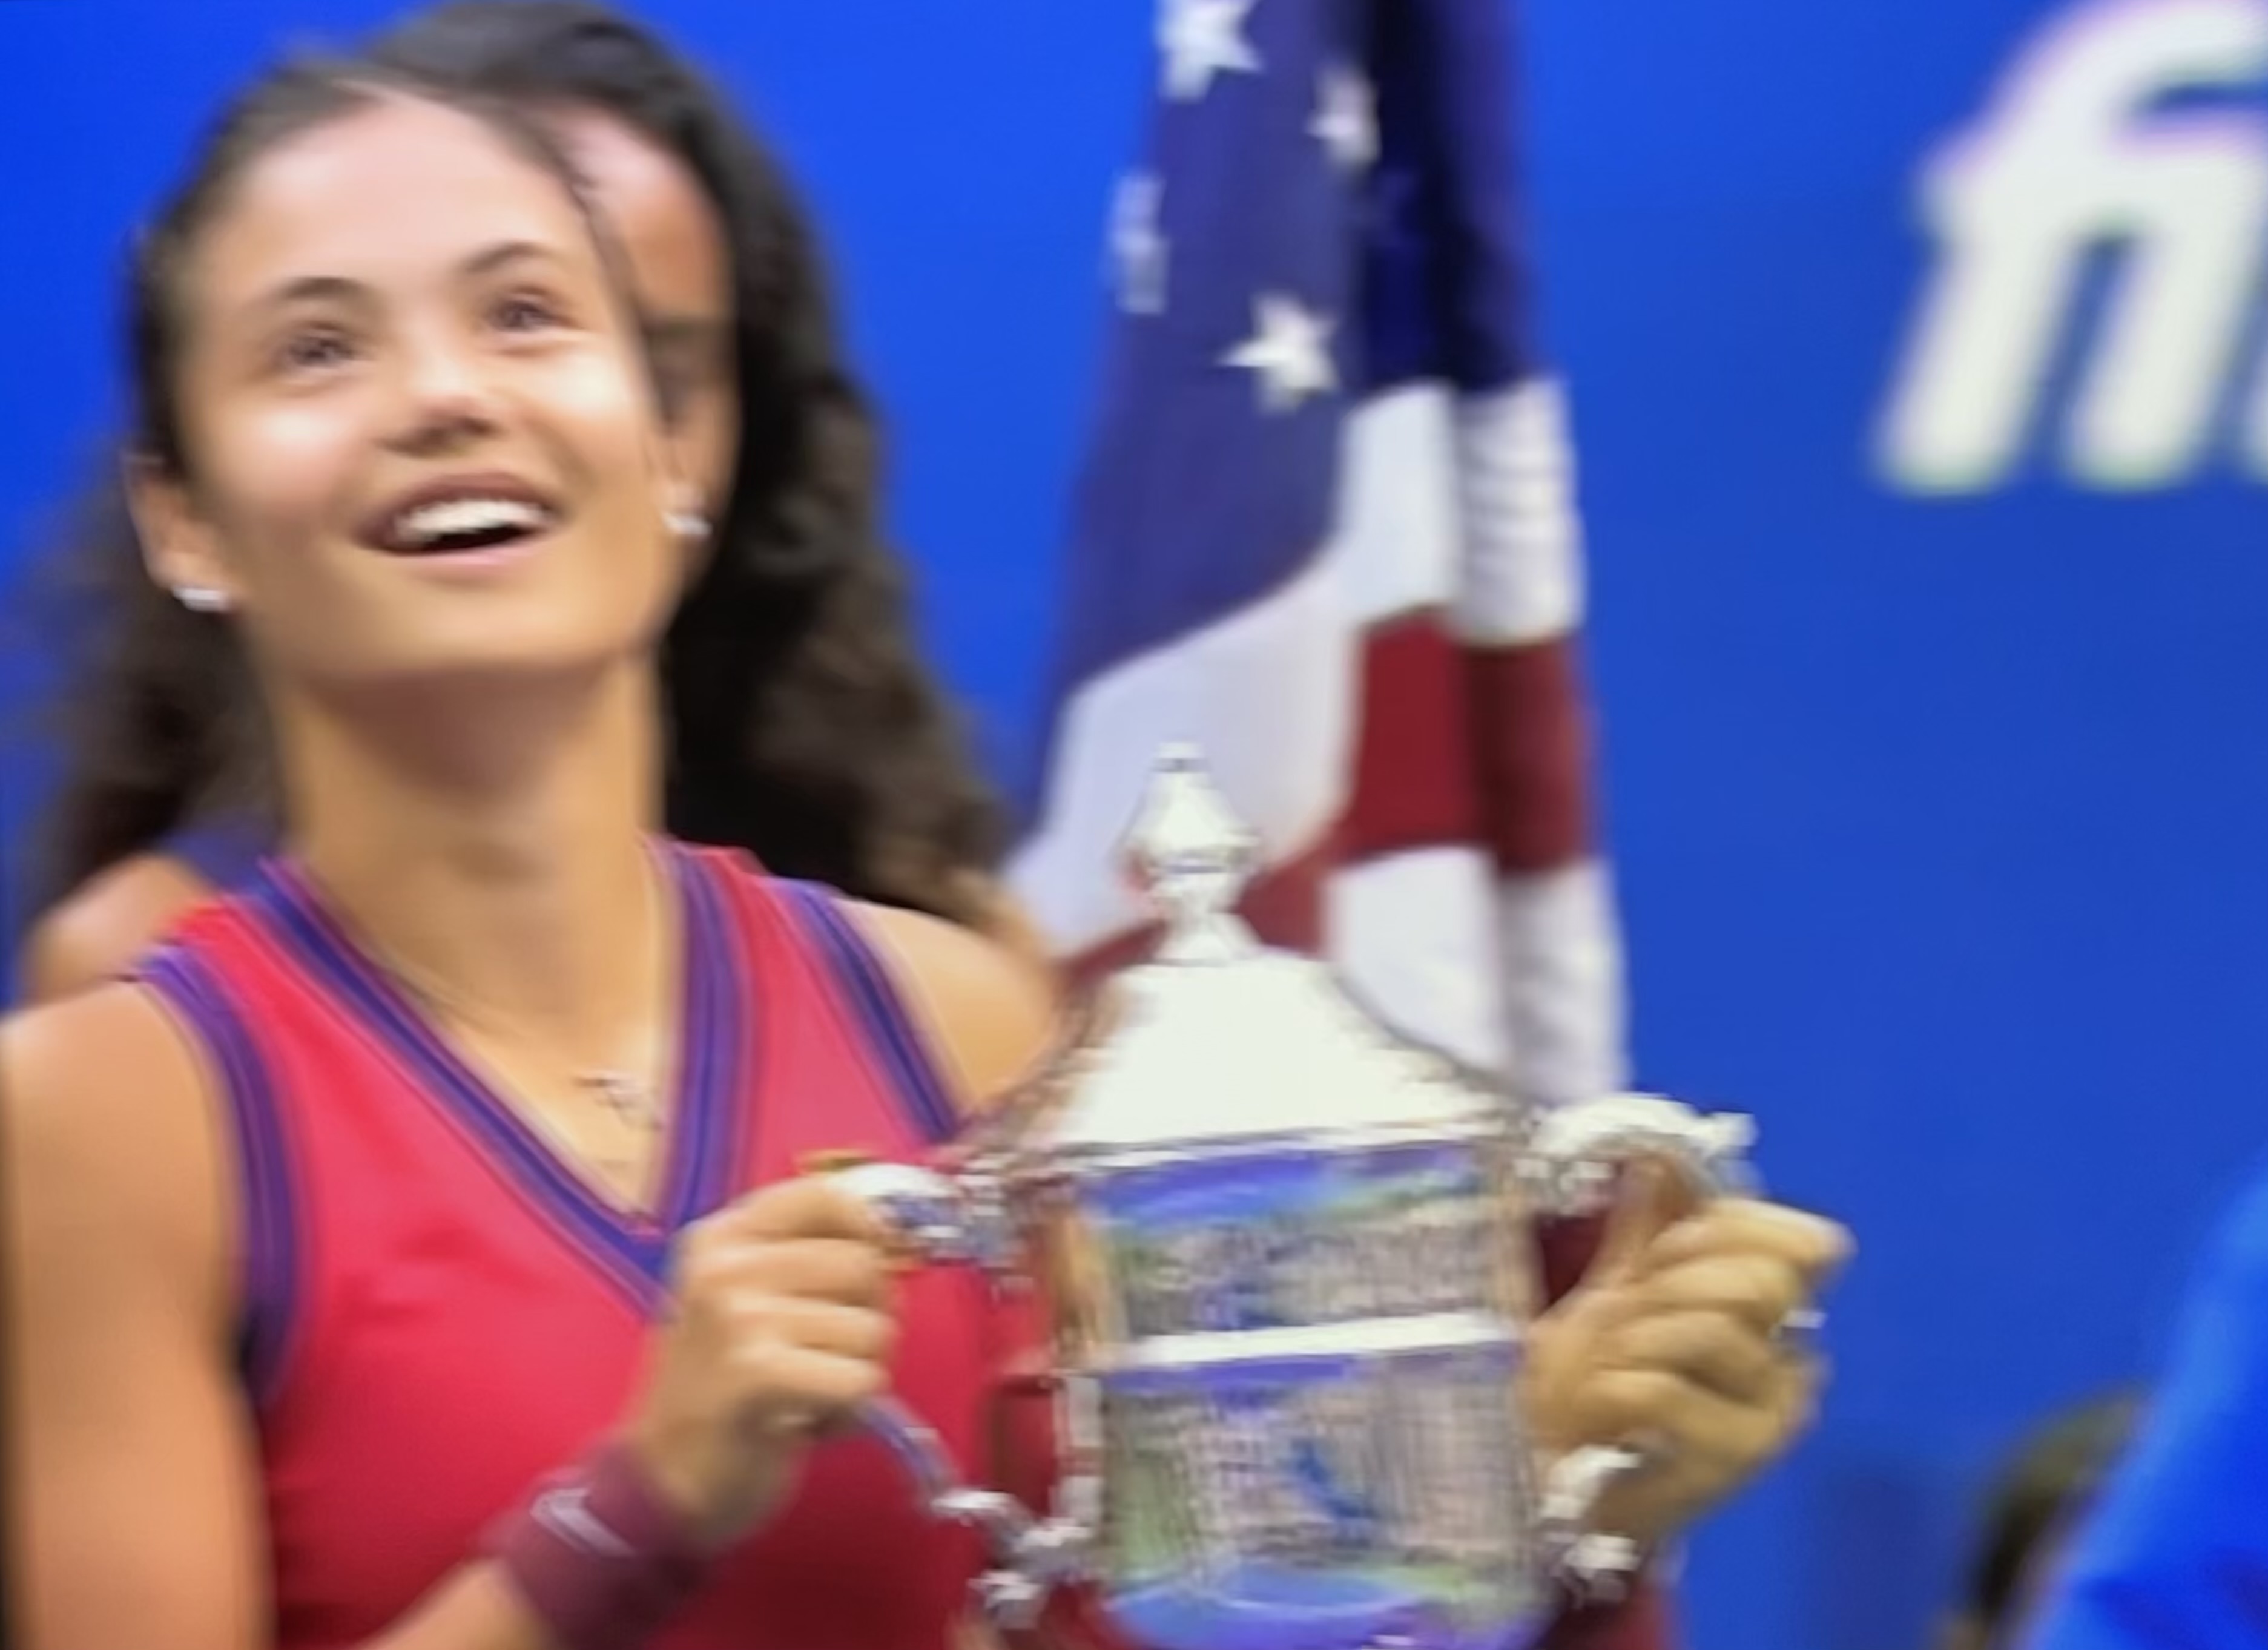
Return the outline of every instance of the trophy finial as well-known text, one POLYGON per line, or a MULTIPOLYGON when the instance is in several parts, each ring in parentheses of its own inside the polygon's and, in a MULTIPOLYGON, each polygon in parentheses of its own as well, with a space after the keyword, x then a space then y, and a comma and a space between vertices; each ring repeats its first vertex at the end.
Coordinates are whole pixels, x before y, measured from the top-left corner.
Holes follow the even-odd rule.
POLYGON ((1176 744, 1163 747, 1152 763, 1149 785, 1124 840, 1123 858, 1166 924, 1167 934, 1158 953, 1160 960, 1182 961, 1244 955, 1252 949, 1252 937, 1233 913, 1257 854, 1256 836, 1233 811, 1212 782, 1203 757, 1194 744, 1176 744))

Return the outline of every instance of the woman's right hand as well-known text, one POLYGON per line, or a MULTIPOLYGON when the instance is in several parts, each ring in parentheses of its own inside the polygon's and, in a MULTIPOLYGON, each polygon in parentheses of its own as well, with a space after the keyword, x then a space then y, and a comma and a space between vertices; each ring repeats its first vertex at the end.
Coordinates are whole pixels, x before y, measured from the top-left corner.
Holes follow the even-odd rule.
POLYGON ((686 1228, 674 1249, 671 1313, 656 1338, 650 1379, 628 1426, 626 1439, 662 1495, 686 1517, 703 1543, 721 1546, 765 1521, 784 1500, 808 1444, 886 1389, 895 1331, 893 1279, 898 1250, 875 1213, 826 1177, 814 1176, 767 1186, 686 1228))

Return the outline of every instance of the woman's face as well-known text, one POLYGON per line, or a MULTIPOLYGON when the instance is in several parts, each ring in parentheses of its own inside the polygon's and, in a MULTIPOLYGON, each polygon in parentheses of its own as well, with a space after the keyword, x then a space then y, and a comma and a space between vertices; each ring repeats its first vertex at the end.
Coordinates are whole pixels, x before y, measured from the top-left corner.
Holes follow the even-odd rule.
POLYGON ((735 311, 730 259, 720 216, 692 170, 667 149, 620 119, 596 108, 571 106, 549 116, 556 135, 590 185, 622 246, 652 337, 655 369, 671 407, 675 446, 710 517, 721 515, 733 482, 741 427, 741 407, 734 340, 735 311))
POLYGON ((443 106, 391 95, 279 143, 248 164, 185 253, 175 289, 183 347, 173 377, 187 462, 185 479, 141 477, 136 503, 157 572, 170 583, 212 586, 231 596, 262 657, 310 681, 368 683, 440 674, 472 678, 587 668, 650 648, 681 589, 683 557, 664 517, 690 502, 659 417, 636 324, 570 191, 489 126, 443 106))

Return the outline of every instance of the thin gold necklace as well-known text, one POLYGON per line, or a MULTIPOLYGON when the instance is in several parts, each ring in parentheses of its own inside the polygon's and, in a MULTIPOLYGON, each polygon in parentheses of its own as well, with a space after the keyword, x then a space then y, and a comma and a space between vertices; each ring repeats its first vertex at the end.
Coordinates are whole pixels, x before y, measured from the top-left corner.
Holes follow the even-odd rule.
MULTIPOLYGON (((622 1123, 652 1133, 659 1132, 666 1119, 659 1080, 621 1067, 582 1067, 565 1074, 569 1088, 603 1104, 622 1123)), ((432 980, 357 929, 357 939, 362 951, 401 989, 421 1005, 429 1018, 454 1022, 477 1037, 497 1038, 497 1019, 451 988, 432 980)), ((658 936, 671 926, 663 914, 656 869, 648 855, 649 934, 657 935, 649 948, 659 953, 666 951, 666 942, 658 936)), ((326 900, 343 923, 345 916, 335 900, 326 900)), ((557 1131, 538 1114, 537 1120, 556 1137, 557 1131)), ((516 1039, 505 1035, 500 1039, 508 1046, 516 1039)))
POLYGON ((624 1122, 654 1132, 660 1128, 663 1119, 657 1082, 628 1071, 615 1068, 592 1068, 574 1073, 570 1080, 575 1087, 591 1094, 624 1122))

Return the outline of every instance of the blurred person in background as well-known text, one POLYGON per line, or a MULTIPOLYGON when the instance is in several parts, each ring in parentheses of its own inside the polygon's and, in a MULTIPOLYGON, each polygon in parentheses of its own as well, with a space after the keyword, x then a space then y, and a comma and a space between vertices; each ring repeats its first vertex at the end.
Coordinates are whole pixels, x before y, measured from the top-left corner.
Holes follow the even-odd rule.
POLYGON ((2268 1170, 2243 1192, 2208 1246, 2193 1281, 2172 1354, 2130 1449, 2076 1532, 2045 1591, 2035 1628, 2017 1640, 2027 1650, 2260 1650, 2268 1646, 2268 1170))
POLYGON ((2026 1436, 2001 1465, 1984 1500, 1981 1529, 1969 1566, 1961 1606, 1948 1619, 1938 1641, 1939 1650, 2007 1650, 2035 1609, 2044 1578, 2052 1573, 2075 1520, 2083 1515, 2131 1434, 2137 1406, 2135 1398, 2124 1393, 2105 1396, 2058 1412, 2026 1436))

